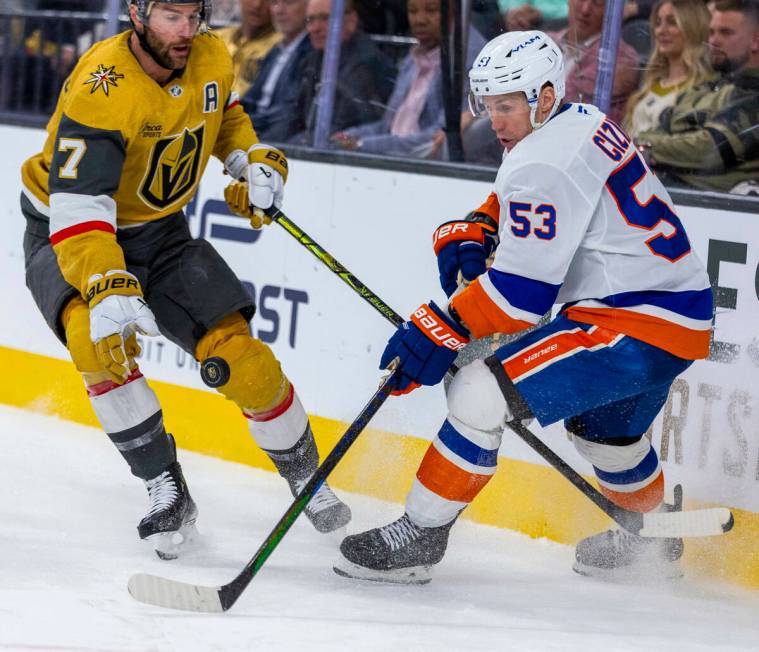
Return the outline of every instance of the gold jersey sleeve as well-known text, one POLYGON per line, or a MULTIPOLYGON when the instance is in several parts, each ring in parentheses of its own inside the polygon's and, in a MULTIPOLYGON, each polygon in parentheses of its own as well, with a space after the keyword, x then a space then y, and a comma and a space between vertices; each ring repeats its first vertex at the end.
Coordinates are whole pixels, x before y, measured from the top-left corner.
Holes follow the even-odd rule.
POLYGON ((65 83, 55 111, 47 127, 48 136, 43 151, 23 163, 22 176, 25 191, 38 211, 49 217, 51 238, 66 279, 81 291, 90 274, 103 273, 124 261, 114 235, 118 228, 156 220, 181 210, 193 196, 212 153, 223 161, 234 149, 246 150, 258 141, 249 119, 232 92, 233 76, 231 60, 224 44, 211 33, 196 36, 186 68, 162 86, 146 74, 129 47, 131 30, 96 44, 82 58, 65 83), (90 239, 102 252, 82 256, 82 243, 90 239), (111 234, 112 246, 103 246, 103 236, 111 234), (70 256, 66 252, 69 244, 74 245, 70 256))

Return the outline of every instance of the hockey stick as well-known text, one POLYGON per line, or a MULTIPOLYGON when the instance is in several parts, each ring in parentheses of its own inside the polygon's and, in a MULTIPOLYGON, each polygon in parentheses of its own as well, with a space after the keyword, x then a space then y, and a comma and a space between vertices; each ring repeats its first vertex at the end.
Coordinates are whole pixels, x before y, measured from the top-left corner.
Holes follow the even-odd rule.
POLYGON ((361 297, 371 305, 394 325, 398 326, 405 321, 402 317, 386 304, 369 288, 284 214, 281 210, 273 207, 267 211, 267 215, 281 226, 301 244, 338 276, 361 297))
POLYGON ((233 580, 226 584, 218 587, 203 586, 176 581, 149 574, 135 574, 129 579, 128 586, 129 593, 140 602, 175 609, 215 613, 227 611, 237 600, 256 575, 317 491, 388 397, 395 384, 397 370, 387 377, 326 458, 261 545, 253 557, 233 580))
POLYGON ((615 504, 594 487, 518 420, 507 422, 508 427, 596 505, 625 530, 643 537, 669 538, 715 536, 726 533, 733 527, 734 521, 732 513, 727 508, 712 508, 682 511, 647 513, 632 512, 615 504))

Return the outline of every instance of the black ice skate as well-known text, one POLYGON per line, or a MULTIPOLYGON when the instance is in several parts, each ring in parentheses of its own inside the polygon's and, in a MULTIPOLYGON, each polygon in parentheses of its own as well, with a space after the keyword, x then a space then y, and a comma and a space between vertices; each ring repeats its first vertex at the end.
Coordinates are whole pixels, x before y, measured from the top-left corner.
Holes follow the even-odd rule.
MULTIPOLYGON (((345 527, 350 520, 352 515, 349 507, 339 499, 325 481, 312 497, 304 510, 307 517, 318 532, 323 533, 330 533, 345 527)), ((298 495, 308 482, 309 478, 301 480, 287 480, 294 498, 298 495)))
MULTIPOLYGON (((648 538, 639 536, 620 529, 612 529, 583 539, 576 545, 574 571, 580 574, 614 580, 629 581, 641 579, 674 579, 682 576, 682 571, 678 563, 685 549, 682 538, 648 538)), ((675 505, 664 505, 665 511, 682 511, 682 488, 678 485, 675 489, 675 505)))
POLYGON ((178 461, 170 465, 158 476, 145 482, 149 498, 149 508, 147 514, 138 525, 138 532, 141 539, 151 541, 159 558, 167 560, 176 558, 182 546, 192 540, 196 534, 195 523, 198 513, 197 508, 190 495, 178 461))
POLYGON ((375 581, 406 584, 425 584, 431 581, 431 568, 441 561, 446 550, 450 530, 455 520, 443 526, 426 528, 417 526, 405 513, 401 518, 385 526, 346 537, 340 547, 342 556, 334 566, 334 571, 340 576, 375 581))

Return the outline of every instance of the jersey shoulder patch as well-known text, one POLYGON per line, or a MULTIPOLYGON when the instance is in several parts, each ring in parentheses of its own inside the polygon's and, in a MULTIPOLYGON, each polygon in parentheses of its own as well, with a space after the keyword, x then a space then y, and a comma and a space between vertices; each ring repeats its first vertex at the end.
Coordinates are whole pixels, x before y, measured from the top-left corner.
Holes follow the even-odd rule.
POLYGON ((95 45, 84 55, 67 81, 64 90, 62 107, 65 114, 78 122, 94 127, 109 130, 119 130, 124 122, 124 115, 130 113, 123 109, 139 102, 140 89, 144 75, 137 74, 139 66, 128 48, 126 34, 117 36, 95 45))

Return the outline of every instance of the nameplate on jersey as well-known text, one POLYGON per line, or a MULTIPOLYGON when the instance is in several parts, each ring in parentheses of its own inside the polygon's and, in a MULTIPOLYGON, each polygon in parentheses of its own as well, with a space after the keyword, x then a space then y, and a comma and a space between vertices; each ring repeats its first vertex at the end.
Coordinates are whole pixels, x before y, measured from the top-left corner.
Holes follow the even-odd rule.
POLYGON ((205 122, 192 129, 185 128, 181 133, 168 136, 157 141, 152 150, 146 174, 139 190, 140 197, 150 206, 157 209, 164 209, 190 193, 196 185, 203 148, 205 122))

